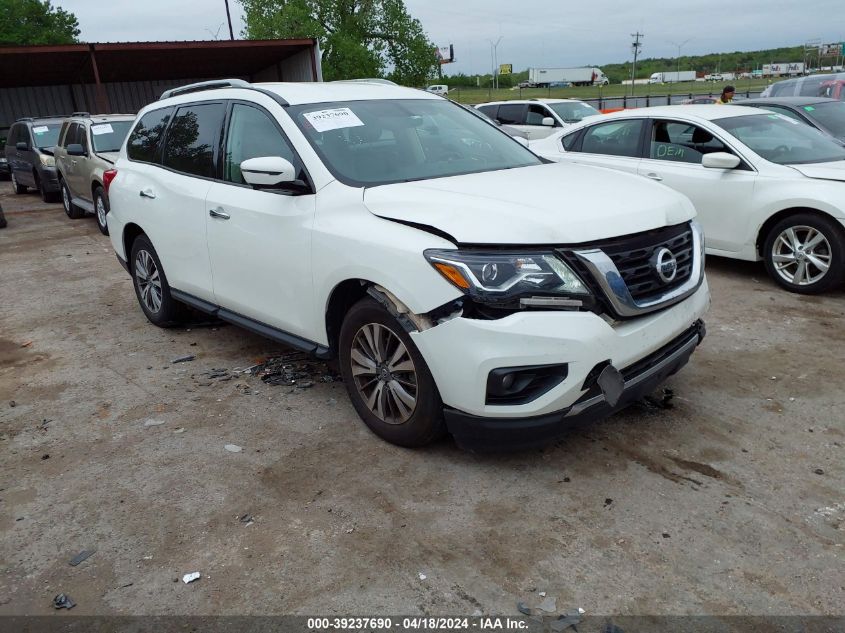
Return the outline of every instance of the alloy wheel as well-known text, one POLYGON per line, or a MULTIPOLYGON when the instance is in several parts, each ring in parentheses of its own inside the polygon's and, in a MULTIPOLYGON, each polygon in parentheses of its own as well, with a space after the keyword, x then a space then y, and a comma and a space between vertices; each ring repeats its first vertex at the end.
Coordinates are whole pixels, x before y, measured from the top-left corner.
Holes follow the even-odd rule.
POLYGON ((106 212, 104 202, 102 196, 98 195, 95 198, 96 215, 99 223, 101 227, 107 227, 106 212))
POLYGON ((145 250, 140 250, 137 254, 134 267, 135 277, 139 292, 140 297, 145 307, 152 313, 158 313, 161 307, 162 301, 162 290, 160 274, 153 258, 149 252, 145 250))
POLYGON ((67 187, 66 185, 62 184, 61 188, 63 205, 66 213, 69 213, 71 208, 70 205, 70 199, 67 187))
POLYGON ((777 236, 772 247, 771 257, 775 270, 780 277, 789 283, 800 286, 808 286, 819 282, 827 273, 830 268, 832 257, 832 251, 830 243, 823 233, 814 227, 803 225, 798 225, 787 228, 777 236))
POLYGON ((412 358, 407 348, 398 336, 386 326, 376 323, 362 325, 353 339, 351 354, 351 371, 356 388, 370 411, 385 423, 397 425, 405 423, 413 414, 416 407, 418 387, 416 369, 412 358))

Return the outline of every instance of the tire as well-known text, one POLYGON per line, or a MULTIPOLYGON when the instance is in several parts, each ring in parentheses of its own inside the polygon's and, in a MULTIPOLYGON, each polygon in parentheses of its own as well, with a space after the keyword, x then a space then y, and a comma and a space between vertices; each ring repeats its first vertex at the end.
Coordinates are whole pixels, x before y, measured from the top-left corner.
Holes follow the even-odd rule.
POLYGON ((98 186, 94 189, 93 200, 95 211, 95 215, 98 227, 102 234, 108 236, 109 232, 106 218, 109 211, 108 201, 102 188, 98 186))
POLYGON ((172 327, 180 323, 184 312, 184 307, 172 297, 167 279, 156 251, 147 236, 141 235, 136 238, 131 247, 130 268, 137 299, 142 310, 149 321, 155 325, 163 328, 172 327))
POLYGON ((790 216, 777 223, 766 236, 763 255, 767 271, 777 284, 789 291, 802 294, 817 294, 825 292, 841 284, 845 278, 845 232, 833 219, 810 213, 799 213, 790 216))
POLYGON ((23 194, 27 193, 27 186, 19 184, 12 171, 10 177, 14 190, 15 194, 23 194))
POLYGON ((36 188, 40 195, 43 202, 48 203, 52 203, 57 201, 61 198, 54 192, 47 192, 43 186, 42 182, 36 173, 34 177, 36 188))
POLYGON ((60 179, 61 195, 63 207, 67 216, 72 219, 78 219, 84 217, 84 211, 75 206, 72 201, 71 193, 64 179, 60 179))
POLYGON ((345 316, 339 336, 339 357, 341 372, 352 404, 366 425, 379 437, 393 444, 405 447, 421 447, 443 435, 445 431, 441 398, 427 365, 406 331, 381 305, 368 296, 355 304, 345 316), (401 354, 392 365, 387 364, 397 352, 401 354), (376 336, 383 345, 372 344, 376 336), (370 397, 374 400, 372 408, 367 404, 370 397), (399 345, 403 346, 404 352, 399 351, 399 345))

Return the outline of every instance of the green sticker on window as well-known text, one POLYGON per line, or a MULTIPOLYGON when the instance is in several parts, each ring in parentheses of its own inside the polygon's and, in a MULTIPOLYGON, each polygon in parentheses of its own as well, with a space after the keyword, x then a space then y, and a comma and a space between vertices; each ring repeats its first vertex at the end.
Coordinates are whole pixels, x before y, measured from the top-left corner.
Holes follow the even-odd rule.
POLYGON ((805 106, 802 108, 806 111, 811 112, 815 110, 816 109, 812 106, 805 106))

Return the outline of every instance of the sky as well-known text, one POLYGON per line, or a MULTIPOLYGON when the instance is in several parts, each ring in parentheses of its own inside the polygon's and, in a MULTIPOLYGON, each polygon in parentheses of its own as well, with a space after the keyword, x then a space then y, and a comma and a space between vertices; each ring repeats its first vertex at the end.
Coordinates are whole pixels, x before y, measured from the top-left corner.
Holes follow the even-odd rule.
MULTIPOLYGON (((454 45, 457 62, 444 67, 446 74, 490 72, 491 65, 491 42, 501 38, 497 51, 498 63, 512 63, 515 71, 534 66, 558 67, 625 62, 631 58, 631 33, 643 33, 641 57, 676 57, 680 43, 683 55, 754 50, 783 46, 795 46, 815 39, 826 43, 845 41, 845 23, 842 19, 842 0, 815 0, 811 3, 786 0, 638 0, 634 2, 591 0, 573 2, 526 0, 406 0, 408 11, 421 22, 430 39, 437 45, 454 45)), ((213 39, 228 39, 224 0, 53 0, 53 4, 73 12, 79 20, 82 40, 96 42, 213 39)), ((229 0, 236 39, 243 27, 243 12, 237 0, 229 0)))

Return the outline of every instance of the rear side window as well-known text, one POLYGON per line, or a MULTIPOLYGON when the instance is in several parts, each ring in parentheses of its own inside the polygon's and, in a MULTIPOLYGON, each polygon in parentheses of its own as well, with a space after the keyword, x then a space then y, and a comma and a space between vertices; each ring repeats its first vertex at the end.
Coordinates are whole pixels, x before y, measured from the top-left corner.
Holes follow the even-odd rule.
POLYGON ((565 151, 572 151, 578 138, 580 135, 580 131, 576 131, 567 135, 563 137, 562 142, 562 146, 565 151))
POLYGON ((480 106, 477 109, 482 112, 490 118, 495 120, 496 116, 496 113, 498 106, 494 105, 486 105, 480 106))
POLYGON ((632 157, 639 157, 640 139, 644 123, 642 119, 632 120, 614 121, 593 126, 587 129, 584 134, 581 146, 581 152, 588 153, 632 157))
POLYGON ((158 162, 159 150, 163 134, 173 112, 172 107, 150 111, 143 115, 136 125, 127 142, 127 155, 130 160, 153 163, 158 162))
POLYGON ((521 104, 506 104, 499 106, 497 117, 500 123, 505 124, 524 124, 524 118, 525 106, 521 104))
POLYGON ((216 161, 221 137, 225 108, 222 103, 209 103, 180 107, 177 111, 167 133, 162 164, 164 166, 187 174, 212 178, 216 176, 216 161))

